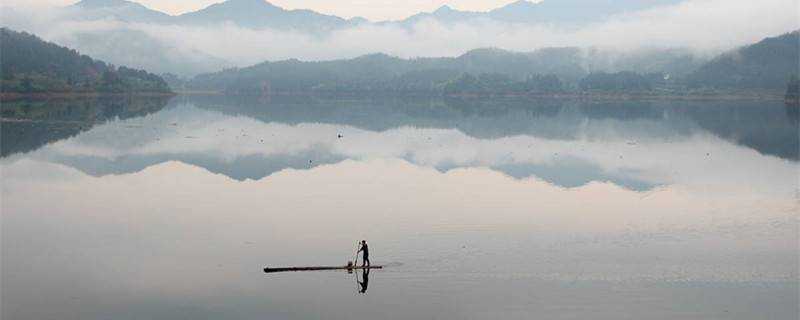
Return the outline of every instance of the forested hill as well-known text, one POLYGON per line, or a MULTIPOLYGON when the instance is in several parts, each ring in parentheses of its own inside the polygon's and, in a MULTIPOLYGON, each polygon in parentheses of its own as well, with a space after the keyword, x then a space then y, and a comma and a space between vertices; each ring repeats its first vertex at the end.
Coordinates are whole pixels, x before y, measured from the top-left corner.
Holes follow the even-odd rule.
POLYGON ((609 93, 675 95, 737 94, 754 96, 766 91, 775 92, 785 90, 789 81, 798 71, 798 54, 799 32, 794 32, 766 40, 719 56, 709 62, 701 62, 681 51, 659 50, 616 57, 616 63, 604 63, 603 54, 593 55, 592 51, 578 48, 548 48, 526 53, 511 52, 498 49, 476 49, 454 58, 425 58, 403 59, 382 54, 365 55, 354 59, 313 62, 300 61, 296 59, 258 64, 251 67, 229 69, 214 73, 200 75, 181 85, 183 89, 250 95, 323 93, 328 94, 360 94, 371 93, 473 95, 504 95, 609 93))
POLYGON ((698 69, 687 77, 687 84, 692 87, 729 88, 742 89, 785 89, 788 82, 792 76, 798 74, 800 59, 800 31, 796 31, 776 37, 767 38, 757 43, 723 54, 698 69))
POLYGON ((251 67, 229 70, 196 76, 186 84, 186 89, 197 90, 222 91, 237 94, 293 93, 325 92, 334 93, 362 93, 366 92, 399 93, 465 93, 469 91, 492 92, 516 92, 536 90, 559 91, 568 87, 577 87, 579 82, 591 72, 584 66, 586 59, 584 52, 578 48, 549 48, 527 53, 518 53, 495 49, 476 49, 454 58, 425 58, 403 59, 382 54, 367 55, 352 59, 315 62, 292 60, 262 63, 251 67))
POLYGON ((38 93, 167 93, 172 92, 166 82, 160 77, 142 70, 114 66, 81 54, 74 50, 46 42, 33 35, 0 27, 0 70, 2 74, 1 93, 33 94, 38 93))

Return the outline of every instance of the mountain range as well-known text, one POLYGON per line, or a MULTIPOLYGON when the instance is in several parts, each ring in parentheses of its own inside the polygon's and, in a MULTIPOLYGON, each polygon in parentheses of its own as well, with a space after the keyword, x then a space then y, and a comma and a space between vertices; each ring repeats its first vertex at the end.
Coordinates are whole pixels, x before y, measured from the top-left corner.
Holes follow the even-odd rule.
POLYGON ((682 94, 694 89, 712 89, 735 90, 744 89, 781 91, 785 89, 790 79, 798 73, 800 30, 765 39, 757 43, 727 52, 709 61, 696 59, 692 54, 678 50, 656 50, 618 56, 614 63, 605 61, 603 54, 577 48, 549 48, 523 53, 494 49, 476 49, 456 57, 403 59, 383 54, 372 54, 351 59, 303 62, 295 59, 272 62, 264 62, 250 67, 229 69, 214 73, 198 75, 184 85, 193 90, 216 91, 238 94, 269 94, 348 93, 365 94, 372 93, 431 94, 525 94, 560 93, 566 90, 630 92, 650 91, 659 87, 657 91, 682 94))
MULTIPOLYGON (((697 59, 691 52, 677 49, 640 51, 607 57, 605 52, 571 47, 547 48, 529 52, 515 52, 492 48, 475 49, 456 57, 404 59, 384 54, 370 54, 351 59, 320 61, 302 61, 295 59, 271 62, 267 61, 245 68, 234 68, 199 75, 187 81, 172 76, 166 77, 173 88, 246 94, 283 93, 423 93, 496 93, 501 92, 556 93, 578 88, 585 90, 640 91, 652 89, 654 84, 671 87, 722 89, 784 89, 791 78, 797 76, 800 57, 800 31, 793 31, 724 53, 709 61, 697 59)), ((80 54, 76 51, 45 42, 35 36, 2 28, 2 50, 3 90, 13 92, 138 91, 168 91, 166 84, 160 77, 142 71, 109 65, 80 54)))
MULTIPOLYGON (((127 0, 83 0, 61 8, 52 28, 41 27, 41 34, 30 24, 17 28, 42 35, 47 39, 109 63, 187 77, 214 72, 221 77, 232 72, 217 72, 226 68, 250 65, 264 60, 263 56, 296 56, 296 52, 329 51, 329 56, 344 56, 336 50, 348 50, 360 44, 348 44, 353 34, 346 32, 325 36, 334 30, 362 26, 391 26, 410 29, 418 23, 426 21, 477 26, 486 21, 494 21, 516 25, 530 23, 562 26, 566 28, 603 21, 612 17, 680 3, 687 0, 545 0, 537 2, 522 0, 485 12, 461 11, 445 5, 435 11, 416 14, 402 20, 373 22, 360 17, 346 19, 309 10, 287 10, 263 0, 227 0, 196 11, 178 15, 170 15, 127 0), (241 28, 290 31, 271 38, 272 32, 250 33, 248 38, 228 43, 229 50, 218 50, 226 46, 218 46, 220 25, 235 25, 241 28), (278 42, 287 40, 293 41, 288 49, 278 42), (342 41, 345 48, 325 41, 342 41), (88 22, 75 29, 73 21, 88 22), (260 55, 273 50, 284 53, 260 55)), ((347 69, 338 70, 340 65, 371 72, 388 68, 388 76, 433 77, 427 81, 462 73, 501 73, 520 81, 533 74, 556 75, 565 82, 575 84, 589 73, 630 71, 642 74, 659 73, 686 80, 689 84, 699 88, 716 82, 718 87, 753 86, 776 88, 784 84, 787 72, 797 69, 788 67, 797 55, 797 46, 790 34, 780 39, 766 41, 752 48, 737 49, 715 59, 712 64, 702 66, 711 58, 688 49, 652 47, 626 51, 580 47, 547 48, 525 53, 520 53, 494 49, 477 49, 452 58, 429 58, 401 59, 386 55, 369 55, 353 59, 313 62, 291 60, 260 63, 251 68, 233 69, 239 75, 261 68, 283 70, 292 66, 320 70, 333 66, 335 74, 346 73, 347 69), (770 79, 754 79, 762 69, 769 70, 770 79), (371 70, 370 63, 380 68, 371 70)), ((349 56, 372 52, 393 52, 385 46, 367 46, 349 56)), ((5 25, 15 10, 0 10, 5 25)), ((359 34, 354 37, 368 39, 376 36, 359 34)), ((464 48, 462 52, 485 45, 464 48)), ((407 34, 420 33, 411 29, 407 34)))
MULTIPOLYGON (((402 20, 374 22, 358 17, 346 19, 309 10, 287 10, 263 0, 227 0, 196 11, 177 15, 166 14, 130 0, 82 0, 77 3, 56 9, 56 14, 46 22, 50 27, 38 22, 28 22, 18 10, 12 7, 4 7, 0 12, 0 20, 5 27, 35 33, 49 40, 111 63, 145 69, 159 73, 169 73, 184 77, 252 64, 262 60, 253 48, 244 55, 252 60, 245 61, 231 50, 208 49, 216 39, 221 26, 237 26, 244 29, 281 31, 275 39, 263 41, 276 41, 288 37, 298 45, 323 43, 332 32, 360 26, 393 27, 408 30, 410 34, 416 34, 415 25, 423 21, 437 21, 442 24, 476 25, 489 21, 513 24, 542 23, 570 26, 600 21, 614 15, 678 3, 682 0, 546 0, 537 3, 521 0, 496 9, 484 12, 463 11, 444 6, 432 12, 419 13, 402 20)), ((336 56, 336 47, 322 45, 321 50, 331 50, 330 54, 336 56)), ((373 50, 364 50, 353 55, 386 50, 380 48, 373 50)))
MULTIPOLYGON (((447 84, 457 80, 465 73, 480 76, 475 81, 501 82, 510 83, 525 81, 530 85, 528 89, 548 87, 559 91, 563 83, 570 87, 590 73, 601 70, 617 70, 626 66, 636 66, 636 71, 644 73, 651 72, 660 74, 666 71, 677 71, 702 64, 687 53, 679 51, 651 51, 622 57, 615 63, 608 63, 581 48, 565 47, 561 48, 547 48, 529 52, 514 52, 493 48, 475 49, 456 57, 402 59, 384 54, 370 54, 351 59, 309 62, 294 59, 261 63, 250 67, 229 69, 214 73, 198 75, 186 84, 187 89, 206 91, 222 91, 239 94, 260 94, 266 91, 273 93, 297 93, 320 92, 332 93, 355 92, 433 93, 442 91, 447 84), (540 78, 545 75, 556 76, 556 80, 540 78), (647 61, 650 63, 636 65, 637 61, 647 61), (670 61, 668 65, 653 62, 670 61), (529 82, 545 81, 551 84, 529 82)), ((686 73, 676 73, 680 76, 686 73)))
POLYGON ((445 23, 461 23, 476 20, 489 20, 510 23, 539 23, 569 25, 578 25, 601 21, 616 15, 628 13, 679 3, 683 0, 595 0, 591 1, 583 0, 547 0, 539 2, 533 2, 525 0, 520 0, 486 12, 461 11, 445 5, 430 13, 420 13, 396 22, 405 25, 411 25, 426 19, 431 19, 445 23))
POLYGON ((353 25, 364 19, 354 19, 348 20, 335 16, 322 14, 311 10, 287 10, 262 0, 230 0, 212 5, 200 10, 175 16, 151 9, 132 1, 122 0, 83 0, 75 4, 62 8, 64 13, 71 18, 83 20, 91 20, 112 19, 126 22, 143 23, 151 23, 192 26, 203 25, 211 26, 226 23, 232 23, 241 27, 256 29, 292 30, 306 32, 320 32, 353 25))
MULTIPOLYGON (((124 0, 84 0, 65 8, 66 12, 80 19, 102 19, 113 18, 121 21, 183 25, 216 25, 224 23, 232 23, 244 28, 288 30, 317 33, 364 24, 374 23, 360 17, 346 19, 305 9, 288 10, 272 4, 264 0, 229 0, 209 6, 200 10, 174 16, 150 9, 135 2, 124 0)), ((575 25, 601 21, 615 15, 633 12, 681 2, 681 0, 546 0, 536 3, 525 0, 518 1, 486 12, 460 11, 445 5, 432 12, 419 13, 402 20, 373 22, 378 25, 386 25, 411 26, 420 21, 430 19, 443 23, 464 23, 476 20, 488 20, 509 23, 539 23, 575 25)))

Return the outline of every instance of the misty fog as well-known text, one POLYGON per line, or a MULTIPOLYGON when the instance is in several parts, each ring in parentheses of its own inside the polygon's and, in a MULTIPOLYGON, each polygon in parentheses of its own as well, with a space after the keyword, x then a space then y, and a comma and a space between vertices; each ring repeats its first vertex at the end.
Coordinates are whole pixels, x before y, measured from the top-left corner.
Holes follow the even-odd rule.
POLYGON ((708 56, 742 45, 799 28, 798 5, 795 0, 762 0, 755 7, 750 1, 710 0, 688 0, 680 4, 618 15, 606 21, 575 27, 547 24, 516 24, 485 20, 474 20, 467 23, 444 23, 431 19, 424 19, 409 27, 388 23, 365 23, 320 34, 296 31, 243 28, 232 23, 210 26, 199 26, 130 22, 114 19, 91 20, 66 14, 59 9, 2 8, 2 25, 18 30, 32 32, 47 40, 76 49, 88 55, 114 63, 147 69, 158 73, 169 72, 186 75, 215 71, 228 67, 242 67, 268 60, 298 59, 303 60, 324 60, 350 58, 366 54, 380 52, 405 58, 415 57, 456 56, 475 48, 492 47, 515 51, 532 51, 540 48, 570 46, 599 49, 612 54, 629 52, 645 48, 680 48, 702 56, 708 56), (741 21, 759 21, 756 25, 741 21))

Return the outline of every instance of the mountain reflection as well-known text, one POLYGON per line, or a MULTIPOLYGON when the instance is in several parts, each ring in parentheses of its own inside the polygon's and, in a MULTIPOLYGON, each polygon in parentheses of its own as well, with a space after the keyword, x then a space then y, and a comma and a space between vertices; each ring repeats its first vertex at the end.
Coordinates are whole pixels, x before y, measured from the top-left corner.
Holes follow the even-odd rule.
POLYGON ((756 150, 763 154, 794 160, 800 157, 797 108, 775 101, 587 101, 547 99, 535 100, 508 98, 484 99, 424 99, 323 100, 307 97, 287 97, 262 100, 251 97, 213 97, 188 97, 186 101, 198 107, 233 115, 242 115, 268 122, 295 124, 309 122, 345 124, 373 131, 381 131, 404 126, 428 128, 455 128, 473 137, 485 139, 524 134, 553 139, 575 139, 590 120, 615 120, 628 123, 649 119, 657 126, 649 128, 656 131, 636 133, 664 138, 708 131, 724 139, 756 150))
POLYGON ((351 100, 298 97, 262 100, 252 98, 211 96, 207 97, 177 97, 168 102, 164 99, 128 100, 101 100, 41 103, 19 103, 3 106, 3 157, 8 161, 23 157, 63 164, 94 176, 133 173, 160 163, 175 161, 191 164, 236 180, 258 180, 285 169, 305 170, 350 159, 397 158, 444 172, 457 168, 486 167, 517 179, 537 178, 564 188, 578 187, 594 182, 607 182, 635 191, 646 191, 670 182, 663 173, 653 171, 658 156, 656 150, 679 144, 694 144, 689 149, 695 162, 714 156, 710 150, 719 146, 714 137, 768 155, 794 161, 798 159, 797 111, 778 103, 728 101, 714 102, 584 102, 580 101, 499 99, 483 100, 435 99, 365 99, 351 100))
POLYGON ((42 101, 21 100, 0 103, 0 110, 2 115, 0 154, 4 157, 16 153, 23 153, 35 150, 49 143, 69 138, 87 130, 96 125, 114 119, 128 119, 158 112, 168 104, 169 98, 163 97, 142 98, 108 98, 86 99, 62 99, 42 101))

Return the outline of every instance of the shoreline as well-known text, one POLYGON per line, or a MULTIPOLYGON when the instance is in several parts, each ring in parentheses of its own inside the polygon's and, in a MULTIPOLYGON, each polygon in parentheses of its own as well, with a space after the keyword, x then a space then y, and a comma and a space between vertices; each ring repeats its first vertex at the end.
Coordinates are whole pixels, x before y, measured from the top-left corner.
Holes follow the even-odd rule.
POLYGON ((470 93, 456 94, 438 94, 426 93, 370 92, 365 93, 345 92, 274 92, 267 94, 229 93, 218 91, 175 91, 178 96, 220 96, 243 97, 257 97, 267 99, 271 97, 340 97, 344 98, 357 97, 418 97, 441 98, 473 99, 502 98, 549 99, 609 101, 653 101, 668 100, 691 101, 733 101, 737 100, 756 101, 783 101, 790 103, 782 92, 755 92, 703 94, 692 93, 686 94, 629 93, 585 93, 587 92, 540 94, 501 93, 487 94, 470 93))
POLYGON ((92 98, 115 97, 125 97, 130 98, 143 97, 147 98, 154 97, 170 97, 178 95, 174 92, 133 92, 115 93, 93 92, 49 92, 27 93, 5 92, 0 92, 0 101, 5 102, 10 102, 18 100, 40 100, 63 99, 81 99, 92 98))
POLYGON ((255 97, 266 99, 273 97, 317 97, 340 98, 394 97, 442 98, 463 99, 515 98, 520 99, 542 99, 596 101, 663 101, 668 100, 685 101, 783 101, 788 104, 797 104, 796 101, 787 100, 783 93, 762 91, 758 92, 751 91, 739 93, 691 93, 685 94, 627 93, 576 92, 568 93, 529 94, 513 93, 494 93, 490 94, 478 93, 444 94, 417 92, 408 92, 404 93, 392 92, 276 92, 265 94, 229 93, 218 91, 181 90, 172 92, 138 92, 116 93, 88 92, 48 92, 23 94, 11 92, 0 92, 0 102, 9 102, 24 100, 79 99, 114 97, 133 98, 145 98, 187 96, 206 96, 255 97))

